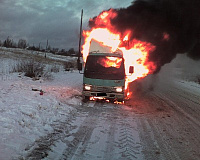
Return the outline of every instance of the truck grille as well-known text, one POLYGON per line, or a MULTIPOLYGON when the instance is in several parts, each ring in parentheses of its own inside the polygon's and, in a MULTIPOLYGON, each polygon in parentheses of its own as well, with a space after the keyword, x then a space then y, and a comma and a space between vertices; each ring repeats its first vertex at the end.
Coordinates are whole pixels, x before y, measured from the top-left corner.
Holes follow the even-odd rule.
POLYGON ((112 92, 112 88, 110 87, 97 86, 96 89, 96 91, 101 92, 112 92))

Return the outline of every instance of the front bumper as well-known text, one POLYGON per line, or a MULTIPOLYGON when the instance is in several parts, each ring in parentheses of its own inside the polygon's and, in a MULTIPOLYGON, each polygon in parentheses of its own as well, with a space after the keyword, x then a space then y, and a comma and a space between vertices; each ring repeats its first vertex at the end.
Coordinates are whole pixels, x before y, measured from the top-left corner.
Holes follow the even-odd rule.
POLYGON ((118 99, 123 100, 124 98, 124 93, 120 93, 110 92, 109 93, 103 92, 89 91, 84 91, 83 89, 83 96, 92 97, 99 97, 109 99, 118 99))

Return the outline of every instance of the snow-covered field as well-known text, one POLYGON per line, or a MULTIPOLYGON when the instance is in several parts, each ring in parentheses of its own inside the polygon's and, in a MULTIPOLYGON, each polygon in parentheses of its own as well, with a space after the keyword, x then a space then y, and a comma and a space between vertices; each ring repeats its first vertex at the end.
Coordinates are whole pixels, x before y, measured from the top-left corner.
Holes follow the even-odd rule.
MULTIPOLYGON (((62 103, 63 100, 68 100, 68 103, 76 104, 80 101, 73 101, 73 95, 80 96, 81 94, 82 80, 82 76, 77 71, 73 71, 67 72, 62 70, 62 65, 59 73, 51 73, 52 77, 51 80, 44 80, 41 78, 40 80, 34 81, 30 78, 25 76, 21 73, 11 73, 13 67, 17 62, 21 58, 15 56, 13 52, 7 51, 1 51, 0 54, 0 160, 7 160, 15 158, 18 154, 24 154, 19 151, 23 151, 28 144, 34 142, 37 138, 46 134, 52 130, 52 126, 55 122, 60 121, 64 121, 67 117, 74 109, 68 105, 62 103), (44 91, 43 95, 40 95, 40 90, 44 91)), ((59 56, 55 58, 68 61, 71 59, 66 59, 66 57, 61 57, 59 56)), ((50 58, 55 59, 53 56, 50 58)))

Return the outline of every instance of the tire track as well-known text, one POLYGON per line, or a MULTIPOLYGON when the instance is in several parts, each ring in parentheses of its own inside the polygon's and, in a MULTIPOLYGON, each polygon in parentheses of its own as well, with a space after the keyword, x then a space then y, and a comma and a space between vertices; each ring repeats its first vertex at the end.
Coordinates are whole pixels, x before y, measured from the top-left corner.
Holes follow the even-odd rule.
MULTIPOLYGON (((165 94, 159 94, 157 93, 154 95, 161 99, 160 100, 164 102, 173 109, 180 114, 184 115, 186 117, 199 127, 200 127, 199 120, 199 116, 193 116, 195 115, 193 114, 197 115, 196 114, 198 115, 198 110, 195 110, 193 109, 191 114, 191 110, 190 112, 186 112, 186 108, 187 110, 187 111, 192 108, 186 103, 184 102, 186 101, 179 101, 179 97, 177 97, 177 95, 172 97, 171 94, 168 94, 168 96, 163 95, 165 94), (174 97, 176 97, 176 101, 174 103, 174 97), (180 103, 177 103, 178 102, 180 103)), ((170 93, 169 91, 168 93, 170 93)))
MULTIPOLYGON (((168 94, 164 95, 165 94, 151 93, 155 97, 154 102, 151 106, 159 106, 160 108, 159 112, 156 112, 148 115, 146 114, 141 116, 138 123, 141 129, 140 135, 143 145, 145 159, 152 160, 156 159, 165 160, 163 159, 170 160, 181 160, 194 159, 194 160, 198 159, 199 141, 198 134, 199 136, 199 125, 195 119, 181 108, 183 103, 178 104, 176 100, 173 104, 169 98, 168 100, 168 94)), ((176 97, 176 95, 173 96, 176 97)))
POLYGON ((104 154, 104 159, 109 160, 113 159, 114 155, 113 156, 113 151, 115 147, 114 144, 115 146, 115 134, 117 130, 117 125, 116 127, 117 123, 116 125, 117 122, 116 122, 118 118, 118 116, 113 117, 112 115, 112 117, 108 115, 105 115, 109 117, 105 120, 107 121, 111 124, 110 125, 108 133, 107 142, 108 142, 106 147, 105 156, 104 154))
POLYGON ((69 113, 69 117, 65 120, 67 121, 63 122, 58 121, 53 124, 52 123, 53 132, 50 133, 44 136, 40 137, 32 144, 31 144, 25 148, 24 155, 26 156, 20 156, 19 159, 31 160, 35 160, 42 159, 48 156, 48 153, 52 151, 51 147, 60 139, 62 139, 68 134, 70 130, 73 130, 75 126, 71 126, 72 120, 75 116, 76 118, 77 112, 74 110, 73 110, 69 113))
POLYGON ((95 111, 95 109, 90 109, 86 118, 81 124, 79 128, 78 127, 78 131, 71 135, 74 137, 72 141, 70 142, 68 146, 64 151, 62 156, 61 159, 72 159, 74 156, 81 157, 83 158, 89 142, 91 136, 98 122, 98 112, 95 111))
POLYGON ((153 159, 160 160, 164 159, 160 154, 160 147, 159 147, 157 142, 154 136, 154 133, 153 133, 151 128, 147 120, 145 119, 140 119, 138 122, 138 123, 140 127, 140 135, 143 146, 143 151, 145 159, 150 160, 155 160, 153 159))
POLYGON ((119 149, 120 149, 121 158, 130 160, 135 159, 142 159, 141 149, 142 149, 140 142, 139 133, 137 129, 136 118, 135 120, 135 115, 127 112, 127 114, 121 114, 124 116, 120 117, 119 127, 120 125, 119 132, 119 141, 120 145, 119 149))
POLYGON ((104 159, 114 160, 115 159, 133 160, 136 159, 143 159, 142 148, 140 141, 137 123, 137 119, 136 115, 132 110, 128 110, 128 111, 123 108, 124 106, 119 107, 121 108, 114 109, 110 112, 109 113, 111 114, 107 114, 107 123, 109 123, 109 130, 107 138, 107 144, 104 159))

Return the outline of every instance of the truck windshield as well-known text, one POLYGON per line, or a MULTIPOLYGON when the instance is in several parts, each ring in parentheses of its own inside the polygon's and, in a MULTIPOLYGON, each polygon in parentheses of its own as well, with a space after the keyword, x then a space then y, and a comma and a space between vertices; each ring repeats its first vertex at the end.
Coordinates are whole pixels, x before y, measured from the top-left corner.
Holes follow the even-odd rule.
POLYGON ((124 62, 123 58, 119 57, 101 56, 93 55, 89 55, 87 58, 86 64, 85 67, 84 76, 88 78, 104 79, 113 80, 121 80, 125 78, 124 62))

